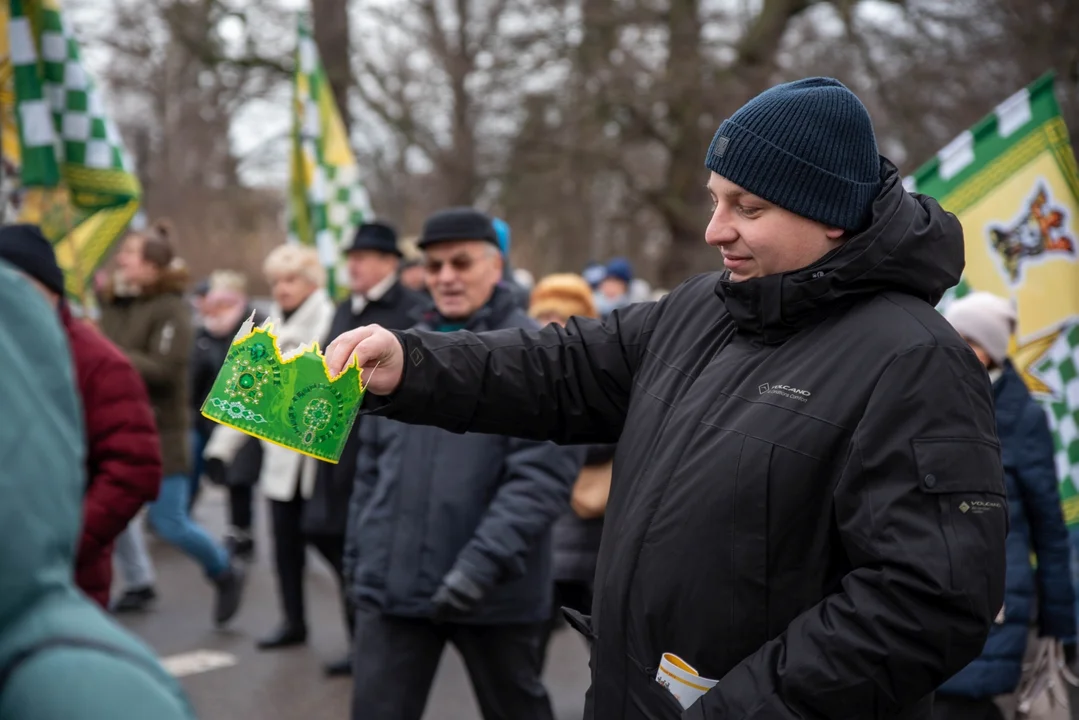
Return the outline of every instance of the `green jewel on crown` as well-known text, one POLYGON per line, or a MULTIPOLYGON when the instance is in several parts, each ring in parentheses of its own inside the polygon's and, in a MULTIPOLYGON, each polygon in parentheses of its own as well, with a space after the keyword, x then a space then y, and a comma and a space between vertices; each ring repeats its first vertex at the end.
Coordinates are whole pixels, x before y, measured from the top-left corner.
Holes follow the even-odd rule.
POLYGON ((201 410, 205 417, 253 436, 328 462, 337 463, 361 406, 364 393, 360 369, 353 363, 339 376, 331 379, 317 342, 286 355, 281 354, 270 320, 256 328, 250 317, 241 327, 230 348, 225 361, 201 410))

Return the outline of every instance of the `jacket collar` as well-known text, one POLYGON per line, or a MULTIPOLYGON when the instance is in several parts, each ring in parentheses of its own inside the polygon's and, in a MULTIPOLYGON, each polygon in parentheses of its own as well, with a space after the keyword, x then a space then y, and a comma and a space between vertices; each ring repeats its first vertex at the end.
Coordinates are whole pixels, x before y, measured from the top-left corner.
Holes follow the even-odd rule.
POLYGON ((777 343, 832 314, 874 295, 889 291, 899 291, 919 297, 935 306, 946 289, 958 283, 964 264, 963 231, 955 217, 947 213, 931 198, 906 192, 895 165, 882 158, 882 190, 874 202, 869 226, 812 265, 799 270, 733 283, 725 271, 718 279, 715 290, 740 330, 757 336, 769 343, 777 343))
POLYGON ((357 315, 363 312, 370 303, 376 303, 382 301, 396 285, 398 281, 398 277, 396 273, 392 273, 374 286, 369 292, 364 295, 354 294, 351 297, 351 306, 353 314, 357 315))
MULTIPOLYGON (((473 332, 480 332, 501 327, 507 319, 517 308, 511 291, 501 285, 495 287, 488 302, 464 322, 463 329, 473 332)), ((421 315, 420 328, 434 330, 441 324, 450 322, 441 317, 436 308, 431 305, 421 315)))

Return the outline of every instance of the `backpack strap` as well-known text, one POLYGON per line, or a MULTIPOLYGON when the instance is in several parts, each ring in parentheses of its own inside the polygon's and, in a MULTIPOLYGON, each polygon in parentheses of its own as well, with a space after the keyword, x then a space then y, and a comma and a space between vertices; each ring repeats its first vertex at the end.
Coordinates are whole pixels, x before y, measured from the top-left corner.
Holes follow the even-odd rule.
POLYGON ((24 663, 40 652, 62 648, 72 648, 92 650, 126 660, 159 677, 163 670, 155 663, 142 656, 125 649, 100 641, 87 638, 58 636, 44 639, 20 650, 4 664, 0 666, 0 696, 2 696, 4 688, 11 677, 24 663))

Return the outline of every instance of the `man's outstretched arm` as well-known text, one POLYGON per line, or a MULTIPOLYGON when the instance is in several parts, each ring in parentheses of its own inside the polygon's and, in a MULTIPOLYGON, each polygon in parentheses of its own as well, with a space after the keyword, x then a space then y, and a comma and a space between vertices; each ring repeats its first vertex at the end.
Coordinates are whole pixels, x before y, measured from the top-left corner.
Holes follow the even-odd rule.
POLYGON ((363 411, 410 423, 433 425, 455 432, 486 432, 541 440, 599 443, 616 441, 621 432, 635 375, 652 332, 664 307, 664 301, 634 305, 615 312, 605 321, 574 318, 563 328, 552 324, 540 330, 509 329, 476 334, 465 332, 442 333, 413 330, 394 333, 372 325, 342 335, 326 350, 331 372, 340 372, 354 353, 359 361, 369 390, 363 411))

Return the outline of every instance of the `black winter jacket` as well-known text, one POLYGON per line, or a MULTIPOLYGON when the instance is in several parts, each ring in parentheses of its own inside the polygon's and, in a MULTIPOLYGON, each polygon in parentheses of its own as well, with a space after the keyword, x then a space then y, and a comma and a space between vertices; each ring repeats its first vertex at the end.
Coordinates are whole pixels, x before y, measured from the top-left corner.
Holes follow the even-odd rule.
MULTIPOLYGON (((568 506, 570 489, 584 461, 585 449, 487 434, 456 435, 436 428, 411 426, 378 417, 367 417, 360 424, 360 448, 345 551, 346 572, 354 601, 374 603, 384 614, 405 617, 430 617, 434 610, 431 599, 447 573, 458 569, 487 592, 477 610, 459 622, 474 624, 531 623, 545 621, 551 616, 551 525, 568 506)), ((470 320, 469 328, 535 328, 535 324, 517 306, 511 294, 499 286, 490 303, 470 320)))
POLYGON ((657 303, 638 304, 614 312, 605 322, 574 319, 564 328, 480 334, 401 333, 407 369, 395 395, 368 400, 368 411, 458 431, 497 432, 569 442, 619 442, 590 619, 582 623, 594 638, 588 720, 767 720, 930 717, 932 690, 978 655, 1003 598, 1006 513, 1002 466, 988 378, 973 354, 933 306, 964 268, 961 225, 931 198, 906 193, 894 165, 882 162, 883 185, 868 228, 807 269, 735 283, 718 274, 694 277, 657 303), (653 678, 664 652, 673 652, 719 683, 685 712, 653 678))

